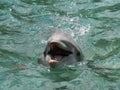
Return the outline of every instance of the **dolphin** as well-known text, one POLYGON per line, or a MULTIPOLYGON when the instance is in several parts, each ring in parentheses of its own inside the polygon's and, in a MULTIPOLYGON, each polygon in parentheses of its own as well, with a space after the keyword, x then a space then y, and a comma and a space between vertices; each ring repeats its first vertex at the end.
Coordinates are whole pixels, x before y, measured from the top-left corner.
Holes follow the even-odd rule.
POLYGON ((69 34, 64 33, 61 31, 56 31, 58 32, 54 32, 52 36, 49 38, 46 46, 44 51, 40 56, 38 60, 39 63, 41 64, 48 65, 52 68, 57 68, 55 67, 66 65, 70 65, 74 64, 79 61, 83 60, 83 56, 84 58, 81 48, 79 46, 73 39, 69 34))

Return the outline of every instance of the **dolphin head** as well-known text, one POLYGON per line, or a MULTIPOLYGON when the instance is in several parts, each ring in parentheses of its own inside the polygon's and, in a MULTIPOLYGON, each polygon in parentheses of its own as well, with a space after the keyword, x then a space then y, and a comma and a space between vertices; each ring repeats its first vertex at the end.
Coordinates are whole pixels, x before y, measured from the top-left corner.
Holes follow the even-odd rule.
POLYGON ((66 65, 71 65, 83 59, 83 55, 80 48, 74 40, 73 40, 71 36, 62 32, 55 32, 49 39, 47 43, 47 45, 43 53, 40 57, 39 59, 39 63, 45 64, 46 65, 50 65, 51 68, 55 68, 59 66, 66 65))

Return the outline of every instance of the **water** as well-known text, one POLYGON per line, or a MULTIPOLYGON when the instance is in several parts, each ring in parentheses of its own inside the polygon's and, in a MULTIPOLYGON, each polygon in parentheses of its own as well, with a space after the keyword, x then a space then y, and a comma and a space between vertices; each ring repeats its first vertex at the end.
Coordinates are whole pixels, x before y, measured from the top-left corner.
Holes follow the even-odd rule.
POLYGON ((120 0, 0 0, 0 90, 120 90, 120 29, 120 0), (82 48, 85 58, 83 62, 78 63, 78 65, 72 66, 69 68, 62 71, 50 71, 49 67, 43 66, 38 64, 37 60, 39 56, 43 51, 45 47, 47 40, 54 30, 61 30, 65 32, 70 34, 82 48))

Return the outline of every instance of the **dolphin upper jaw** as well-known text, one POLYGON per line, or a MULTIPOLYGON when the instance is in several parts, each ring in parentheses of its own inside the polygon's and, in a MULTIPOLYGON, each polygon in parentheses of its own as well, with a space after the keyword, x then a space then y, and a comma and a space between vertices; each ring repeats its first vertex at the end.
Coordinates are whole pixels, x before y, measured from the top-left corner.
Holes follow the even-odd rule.
POLYGON ((68 48, 68 46, 63 42, 61 41, 63 40, 52 40, 47 44, 51 45, 51 44, 55 45, 55 44, 60 48, 65 49, 63 50, 68 50, 69 52, 70 48, 68 48))
POLYGON ((53 54, 52 53, 55 55, 68 56, 66 55, 72 54, 72 52, 70 48, 68 48, 68 46, 64 43, 60 41, 55 41, 53 42, 49 42, 49 52, 48 50, 47 54, 53 54), (51 50, 51 53, 50 52, 51 50), (53 53, 53 52, 54 52, 55 53, 53 53))

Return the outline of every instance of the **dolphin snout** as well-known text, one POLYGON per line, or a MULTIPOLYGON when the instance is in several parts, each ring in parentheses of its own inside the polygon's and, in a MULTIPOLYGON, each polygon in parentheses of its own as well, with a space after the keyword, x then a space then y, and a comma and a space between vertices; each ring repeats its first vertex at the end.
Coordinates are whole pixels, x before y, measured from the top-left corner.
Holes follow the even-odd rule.
POLYGON ((55 68, 58 62, 59 61, 53 60, 49 60, 49 63, 50 67, 55 68))

